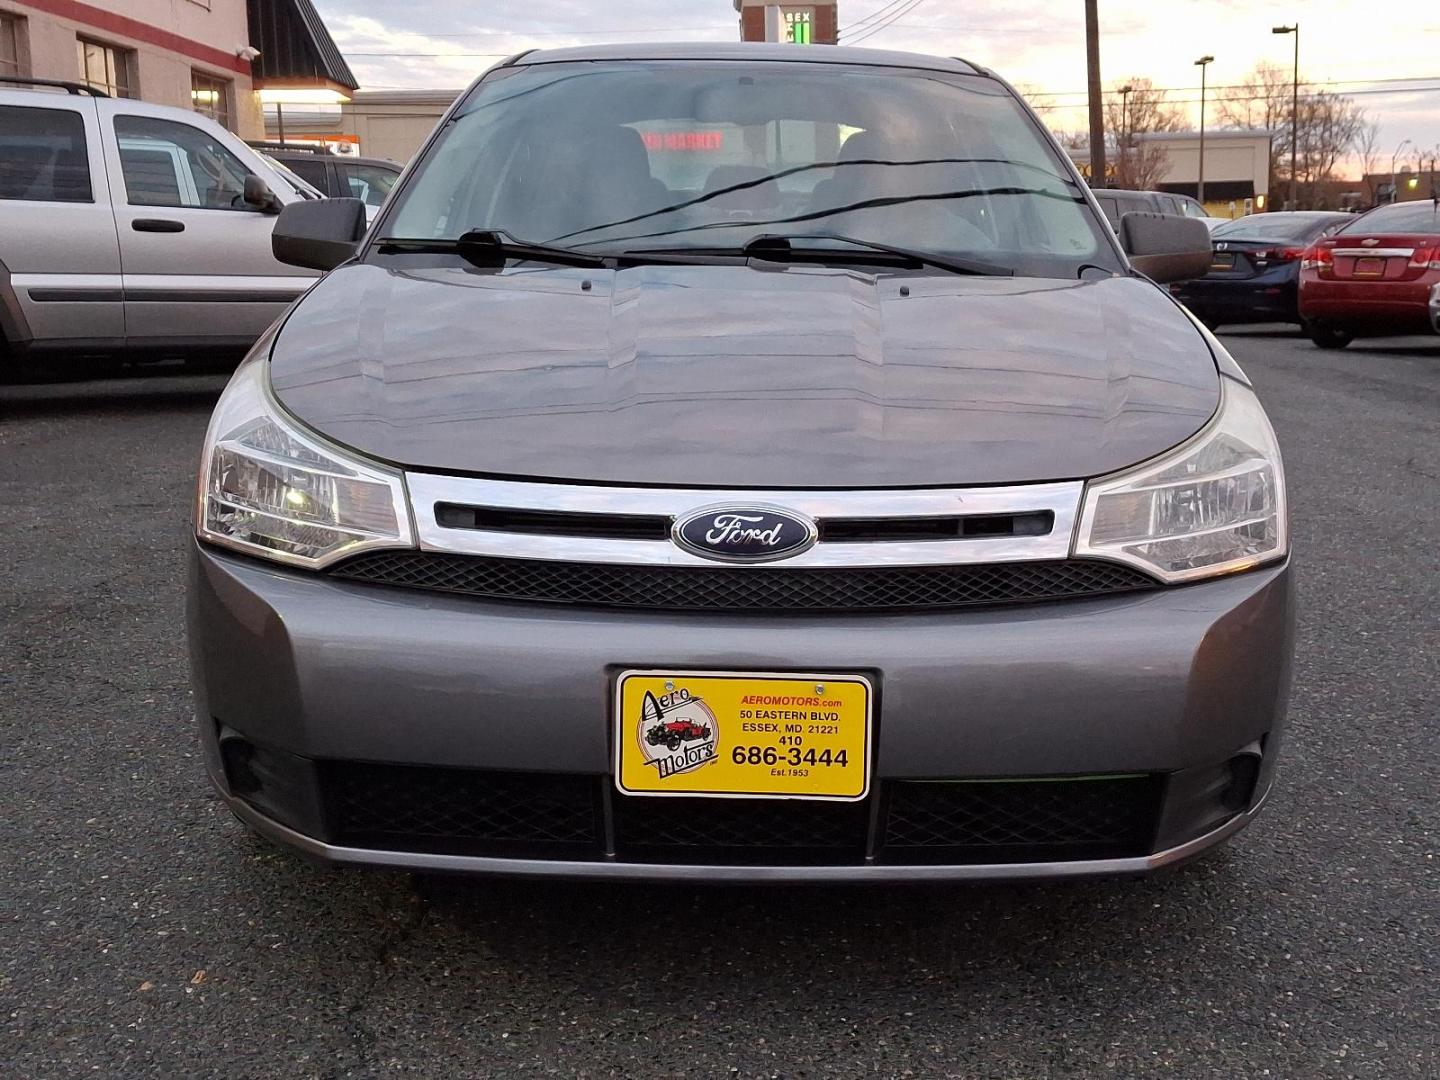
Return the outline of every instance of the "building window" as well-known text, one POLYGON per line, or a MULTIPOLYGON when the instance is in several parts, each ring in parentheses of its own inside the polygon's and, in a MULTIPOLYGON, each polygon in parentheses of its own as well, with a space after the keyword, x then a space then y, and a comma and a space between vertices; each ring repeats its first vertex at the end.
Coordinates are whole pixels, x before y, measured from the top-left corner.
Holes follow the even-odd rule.
POLYGON ((230 108, 229 104, 231 84, 228 80, 219 79, 200 72, 192 71, 192 108, 197 112, 208 117, 227 129, 231 129, 230 108))
POLYGON ((0 12, 0 76, 18 76, 23 74, 20 61, 21 19, 12 15, 0 12))
POLYGON ((81 81, 114 97, 126 98, 135 96, 133 72, 133 51, 77 37, 77 48, 81 81))
POLYGON ((813 9, 788 9, 783 12, 785 27, 785 41, 789 43, 802 44, 813 44, 813 9))

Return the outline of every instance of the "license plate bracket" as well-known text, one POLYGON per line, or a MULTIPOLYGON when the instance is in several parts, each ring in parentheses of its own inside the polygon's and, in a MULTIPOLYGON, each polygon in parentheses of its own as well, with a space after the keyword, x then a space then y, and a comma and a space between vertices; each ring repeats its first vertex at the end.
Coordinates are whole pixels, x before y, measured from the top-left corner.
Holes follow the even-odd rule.
POLYGON ((652 796, 859 801, 869 795, 874 694, 870 679, 858 674, 806 674, 661 670, 626 670, 616 678, 614 716, 614 776, 617 789, 625 795, 652 796))

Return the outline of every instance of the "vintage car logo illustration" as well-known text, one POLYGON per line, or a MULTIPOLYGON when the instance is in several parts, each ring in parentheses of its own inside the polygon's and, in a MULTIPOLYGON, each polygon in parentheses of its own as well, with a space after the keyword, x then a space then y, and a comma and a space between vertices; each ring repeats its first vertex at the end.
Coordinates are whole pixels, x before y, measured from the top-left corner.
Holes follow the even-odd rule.
POLYGON ((758 506, 708 507, 681 518, 674 525, 672 537, 679 546, 706 558, 734 562, 762 562, 792 557, 808 549, 818 539, 818 530, 814 522, 802 515, 777 508, 758 506))
POLYGON ((661 778, 693 771, 716 760, 716 743, 718 727, 714 714, 701 698, 682 688, 657 696, 648 691, 643 696, 637 727, 637 739, 645 761, 656 768, 661 778))

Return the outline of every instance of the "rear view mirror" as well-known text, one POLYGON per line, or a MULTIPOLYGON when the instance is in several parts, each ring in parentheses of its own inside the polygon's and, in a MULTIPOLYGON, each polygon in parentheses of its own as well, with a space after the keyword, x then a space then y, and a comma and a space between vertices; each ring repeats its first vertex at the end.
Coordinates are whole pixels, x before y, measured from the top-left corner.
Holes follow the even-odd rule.
POLYGON ((1122 215, 1119 231, 1121 242, 1133 268, 1160 284, 1205 276, 1213 254, 1208 226, 1199 219, 1149 212, 1133 212, 1122 215))
POLYGON ((285 206, 276 222, 272 235, 272 250, 275 258, 286 264, 325 271, 332 269, 353 257, 367 227, 365 205, 360 199, 340 198, 297 202, 285 206))
POLYGON ((242 199, 246 205, 262 213, 279 214, 284 206, 263 179, 252 174, 245 177, 242 199))

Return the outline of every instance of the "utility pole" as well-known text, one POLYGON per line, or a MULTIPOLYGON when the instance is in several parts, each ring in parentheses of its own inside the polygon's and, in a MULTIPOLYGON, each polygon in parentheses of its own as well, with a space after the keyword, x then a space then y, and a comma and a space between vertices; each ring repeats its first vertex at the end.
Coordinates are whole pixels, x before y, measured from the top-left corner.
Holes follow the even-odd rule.
POLYGON ((1101 82, 1098 19, 1098 0, 1086 0, 1085 8, 1088 79, 1088 92, 1091 188, 1102 188, 1107 186, 1106 173, 1106 150, 1104 138, 1103 100, 1101 82))
POLYGON ((1215 58, 1211 55, 1205 55, 1195 61, 1195 65, 1201 67, 1202 73, 1202 81, 1200 103, 1199 147, 1198 179, 1197 184, 1197 200, 1203 205, 1205 200, 1204 189, 1205 114, 1206 73, 1208 66, 1215 58))
POLYGON ((1297 167, 1298 153, 1298 124, 1299 50, 1300 34, 1298 21, 1296 24, 1273 27, 1272 34, 1281 35, 1294 34, 1294 56, 1292 98, 1292 142, 1290 188, 1290 204, 1287 209, 1294 210, 1298 209, 1297 187, 1298 183, 1297 167))

